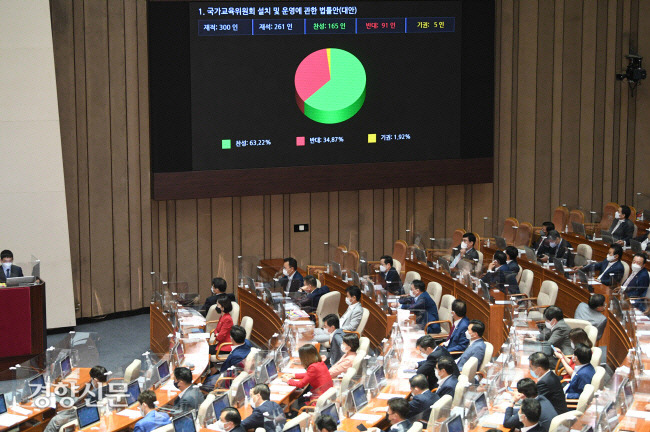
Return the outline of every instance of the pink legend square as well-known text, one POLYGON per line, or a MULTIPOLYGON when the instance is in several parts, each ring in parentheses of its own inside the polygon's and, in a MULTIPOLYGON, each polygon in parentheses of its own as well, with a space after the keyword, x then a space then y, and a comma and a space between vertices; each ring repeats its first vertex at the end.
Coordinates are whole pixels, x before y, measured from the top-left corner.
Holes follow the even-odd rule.
POLYGON ((296 137, 296 146, 305 146, 305 137, 303 136, 301 137, 296 137))

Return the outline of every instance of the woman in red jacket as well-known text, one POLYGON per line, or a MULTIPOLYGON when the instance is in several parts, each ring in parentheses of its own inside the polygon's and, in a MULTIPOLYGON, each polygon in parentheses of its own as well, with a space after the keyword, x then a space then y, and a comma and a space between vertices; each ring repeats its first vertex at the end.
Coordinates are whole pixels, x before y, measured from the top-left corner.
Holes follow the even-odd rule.
POLYGON ((302 366, 306 369, 306 373, 302 373, 294 375, 290 374, 282 378, 290 385, 301 388, 303 388, 309 385, 312 393, 311 400, 315 400, 324 392, 333 386, 333 382, 326 365, 321 359, 319 354, 315 347, 309 343, 299 348, 299 356, 302 366))
MULTIPOLYGON (((233 325, 233 320, 230 314, 233 308, 230 300, 226 298, 219 298, 218 303, 222 311, 222 314, 217 323, 216 327, 212 332, 210 341, 215 343, 209 346, 209 351, 211 355, 214 355, 219 345, 225 342, 231 342, 230 331, 233 325)), ((226 353, 231 351, 231 345, 227 345, 220 348, 220 353, 226 353)))

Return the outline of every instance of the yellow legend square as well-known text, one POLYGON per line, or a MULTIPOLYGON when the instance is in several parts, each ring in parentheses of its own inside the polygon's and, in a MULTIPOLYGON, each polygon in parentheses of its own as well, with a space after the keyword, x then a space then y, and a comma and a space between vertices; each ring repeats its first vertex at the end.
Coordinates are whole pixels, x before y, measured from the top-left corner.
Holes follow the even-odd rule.
POLYGON ((368 134, 368 143, 376 143, 376 134, 368 134))

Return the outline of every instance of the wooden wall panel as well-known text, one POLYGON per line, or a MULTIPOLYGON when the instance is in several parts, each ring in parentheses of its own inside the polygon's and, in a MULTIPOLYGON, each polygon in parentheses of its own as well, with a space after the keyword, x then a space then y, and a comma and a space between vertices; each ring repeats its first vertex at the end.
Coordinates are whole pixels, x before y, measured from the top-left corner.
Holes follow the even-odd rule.
POLYGON ((79 306, 77 317, 86 317, 147 306, 151 295, 151 271, 159 272, 168 280, 184 280, 207 296, 211 277, 225 277, 232 290, 237 274, 237 256, 241 254, 272 258, 294 255, 302 266, 325 262, 323 242, 367 251, 371 260, 392 251, 394 242, 416 233, 442 239, 461 226, 485 236, 484 217, 488 216, 488 235, 509 215, 539 225, 558 204, 598 210, 609 200, 633 203, 635 192, 650 193, 650 180, 646 173, 649 160, 650 122, 644 121, 650 108, 650 86, 640 86, 635 97, 630 97, 626 84, 614 80, 614 74, 628 65, 624 55, 638 48, 640 54, 650 51, 650 5, 640 0, 564 0, 544 1, 496 0, 495 65, 494 183, 383 189, 156 202, 151 200, 147 39, 147 4, 145 0, 51 0, 51 8, 75 296, 79 306), (293 224, 309 223, 310 233, 293 233, 293 224))

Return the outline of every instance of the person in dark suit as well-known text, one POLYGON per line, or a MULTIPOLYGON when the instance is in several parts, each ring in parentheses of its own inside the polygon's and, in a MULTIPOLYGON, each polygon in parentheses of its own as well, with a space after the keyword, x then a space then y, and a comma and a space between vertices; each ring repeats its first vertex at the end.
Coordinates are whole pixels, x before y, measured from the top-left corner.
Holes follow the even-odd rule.
POLYGON ((297 271, 298 265, 296 260, 292 257, 284 258, 283 267, 282 271, 283 275, 279 280, 280 283, 285 291, 294 292, 298 291, 302 287, 304 286, 304 279, 302 275, 297 271))
POLYGON ((387 418, 391 425, 391 427, 385 432, 406 432, 412 427, 412 422, 408 420, 409 410, 409 404, 404 398, 398 397, 400 398, 393 398, 388 401, 387 418))
POLYGON ((13 264, 13 253, 9 250, 4 250, 0 253, 0 257, 2 264, 2 270, 0 273, 0 283, 5 283, 8 277, 24 277, 23 273, 22 268, 13 264))
POLYGON ((590 348, 582 344, 578 344, 575 349, 574 354, 574 359, 575 365, 574 372, 566 390, 566 399, 578 399, 586 384, 590 384, 595 372, 595 368, 591 364, 592 352, 590 348))
POLYGON ((545 328, 541 331, 537 338, 540 341, 547 341, 549 345, 559 348, 564 354, 572 354, 573 350, 569 336, 571 329, 565 321, 562 310, 556 306, 550 306, 544 310, 545 328))
POLYGON ((531 378, 525 378, 517 381, 517 394, 514 398, 510 406, 506 408, 503 426, 512 429, 523 429, 523 423, 519 421, 519 409, 514 408, 518 402, 526 398, 534 398, 540 402, 541 410, 541 414, 539 419, 539 423, 545 431, 549 430, 550 424, 554 417, 558 415, 556 410, 547 398, 538 394, 538 389, 536 384, 531 378))
POLYGON ((562 258, 567 258, 567 266, 572 267, 573 263, 569 261, 571 244, 562 238, 558 231, 552 230, 549 233, 547 238, 537 250, 537 256, 540 261, 546 263, 551 262, 553 258, 564 259, 562 258))
POLYGON ((616 243, 622 246, 629 244, 634 234, 634 223, 629 218, 631 214, 631 209, 626 205, 621 205, 615 215, 615 219, 613 220, 609 230, 616 243))
POLYGON ((520 268, 517 259, 519 254, 519 250, 514 246, 507 246, 505 250, 506 256, 506 264, 508 267, 508 271, 515 274, 519 272, 520 268))
MULTIPOLYGON (((217 304, 218 300, 223 297, 227 298, 230 302, 237 302, 234 294, 230 293, 226 293, 227 287, 227 282, 222 278, 218 277, 212 279, 211 293, 212 295, 208 297, 203 305, 200 310, 205 317, 211 306, 217 304)), ((217 313, 221 313, 221 311, 217 305, 217 313)))
POLYGON ((600 273, 597 279, 603 284, 609 286, 614 286, 620 282, 624 274, 624 267, 621 261, 623 254, 623 248, 618 244, 612 244, 608 251, 608 254, 605 260, 598 263, 592 263, 582 267, 583 272, 587 272, 592 270, 600 273))
POLYGON ((142 417, 135 425, 133 431, 136 432, 150 432, 157 428, 171 423, 171 419, 169 415, 163 412, 157 411, 155 403, 157 399, 155 392, 151 390, 144 390, 138 397, 137 401, 140 403, 140 409, 142 417))
POLYGON ((342 329, 339 328, 339 318, 334 314, 329 314, 323 318, 323 324, 325 332, 329 335, 330 346, 329 357, 323 359, 330 367, 337 363, 340 358, 344 356, 341 347, 344 333, 342 329))
POLYGON ((466 335, 470 341, 469 345, 465 351, 460 357, 457 362, 458 368, 462 371, 464 364, 472 357, 477 358, 479 370, 484 358, 486 349, 486 344, 482 337, 485 330, 485 324, 479 320, 471 320, 467 330, 466 335))
POLYGON ((436 394, 440 397, 447 395, 454 397, 456 386, 458 382, 458 378, 453 375, 454 367, 454 361, 449 358, 441 358, 436 365, 436 375, 438 379, 438 387, 436 394))
MULTIPOLYGON (((411 287, 411 296, 406 297, 402 297, 398 300, 401 305, 401 309, 409 309, 415 311, 417 323, 424 327, 426 323, 439 320, 437 306, 426 290, 425 284, 420 280, 413 280, 411 287)), ((428 333, 432 333, 436 334, 441 332, 440 324, 430 324, 425 331, 428 333)))
POLYGON ((531 432, 546 432, 539 422, 541 417, 541 411, 542 411, 540 402, 536 399, 532 398, 527 398, 523 400, 518 416, 523 426, 522 431, 531 432))
POLYGON ((198 408, 205 398, 198 387, 193 385, 191 370, 185 367, 177 367, 174 371, 174 384, 181 392, 173 405, 182 412, 193 410, 198 408))
POLYGON ((547 221, 542 223, 541 229, 539 233, 539 237, 533 244, 532 249, 537 253, 540 248, 547 237, 549 232, 555 230, 555 226, 553 222, 547 221))
POLYGON ((634 240, 640 242, 642 247, 644 251, 650 252, 650 240, 648 240, 650 235, 650 228, 647 228, 645 232, 634 238, 634 240))
POLYGON ((241 422, 241 427, 247 430, 249 429, 264 428, 266 432, 276 432, 276 425, 283 426, 286 421, 282 407, 278 404, 270 400, 270 388, 265 384, 259 384, 251 389, 250 396, 251 406, 253 410, 251 414, 241 422))
POLYGON ((236 408, 230 407, 225 407, 221 412, 219 421, 222 423, 223 427, 226 432, 246 432, 245 428, 241 426, 241 416, 239 412, 236 408))
MULTIPOLYGON (((441 345, 439 346, 433 338, 429 335, 426 335, 419 338, 416 342, 416 346, 422 354, 426 356, 426 360, 422 361, 418 363, 416 373, 421 374, 427 377, 430 389, 438 388, 438 380, 435 372, 438 361, 442 358, 452 358, 445 347, 441 345)), ((455 362, 452 362, 455 367, 452 374, 457 377, 461 374, 455 362)))
POLYGON ((317 279, 312 275, 308 275, 304 277, 304 284, 301 290, 308 294, 298 301, 298 305, 307 312, 313 312, 317 309, 320 298, 325 294, 331 292, 327 286, 316 287, 318 286, 317 279))
POLYGON ((467 307, 465 302, 457 299, 452 304, 451 312, 452 326, 448 339, 443 344, 449 352, 456 351, 464 351, 470 343, 466 336, 466 332, 469 325, 469 319, 466 317, 467 307))
POLYGON ((554 372, 550 370, 550 364, 549 359, 543 352, 537 352, 529 355, 529 369, 531 376, 537 380, 537 385, 538 393, 548 399, 559 415, 568 411, 564 392, 560 378, 554 372))
POLYGON ((441 398, 435 393, 430 391, 428 383, 427 377, 421 374, 417 374, 412 377, 409 380, 412 398, 409 402, 409 412, 408 416, 409 420, 414 421, 421 419, 428 421, 431 411, 431 406, 441 398))
MULTIPOLYGON (((647 262, 647 255, 644 253, 638 253, 634 255, 631 267, 631 272, 627 280, 622 283, 622 290, 626 298, 642 297, 642 298, 646 297, 647 291, 650 284, 650 276, 644 264, 647 262)), ((646 303, 637 301, 633 304, 638 310, 645 311, 646 309, 646 303)))
POLYGON ((393 266, 393 261, 392 257, 388 255, 385 255, 380 258, 380 274, 385 282, 385 286, 386 290, 392 294, 399 295, 403 295, 404 292, 400 276, 396 269, 393 266))
POLYGON ((237 325, 233 325, 230 331, 231 340, 233 344, 232 346, 232 350, 222 365, 221 364, 220 372, 224 372, 229 368, 233 366, 240 366, 249 354, 252 346, 250 342, 246 338, 246 330, 242 327, 237 325))
MULTIPOLYGON (((507 263, 507 255, 502 251, 496 251, 494 254, 494 259, 488 266, 487 273, 480 279, 485 283, 492 286, 495 286, 502 291, 506 291, 511 294, 519 294, 519 289, 516 281, 516 277, 507 277, 511 275, 516 276, 517 273, 512 271, 507 263)), ((518 270, 518 264, 516 264, 518 270)))
POLYGON ((458 262, 462 259, 468 260, 473 262, 477 262, 479 258, 478 253, 475 248, 476 238, 475 234, 470 232, 463 234, 461 244, 456 247, 452 249, 452 261, 449 268, 453 269, 457 267, 458 262))

